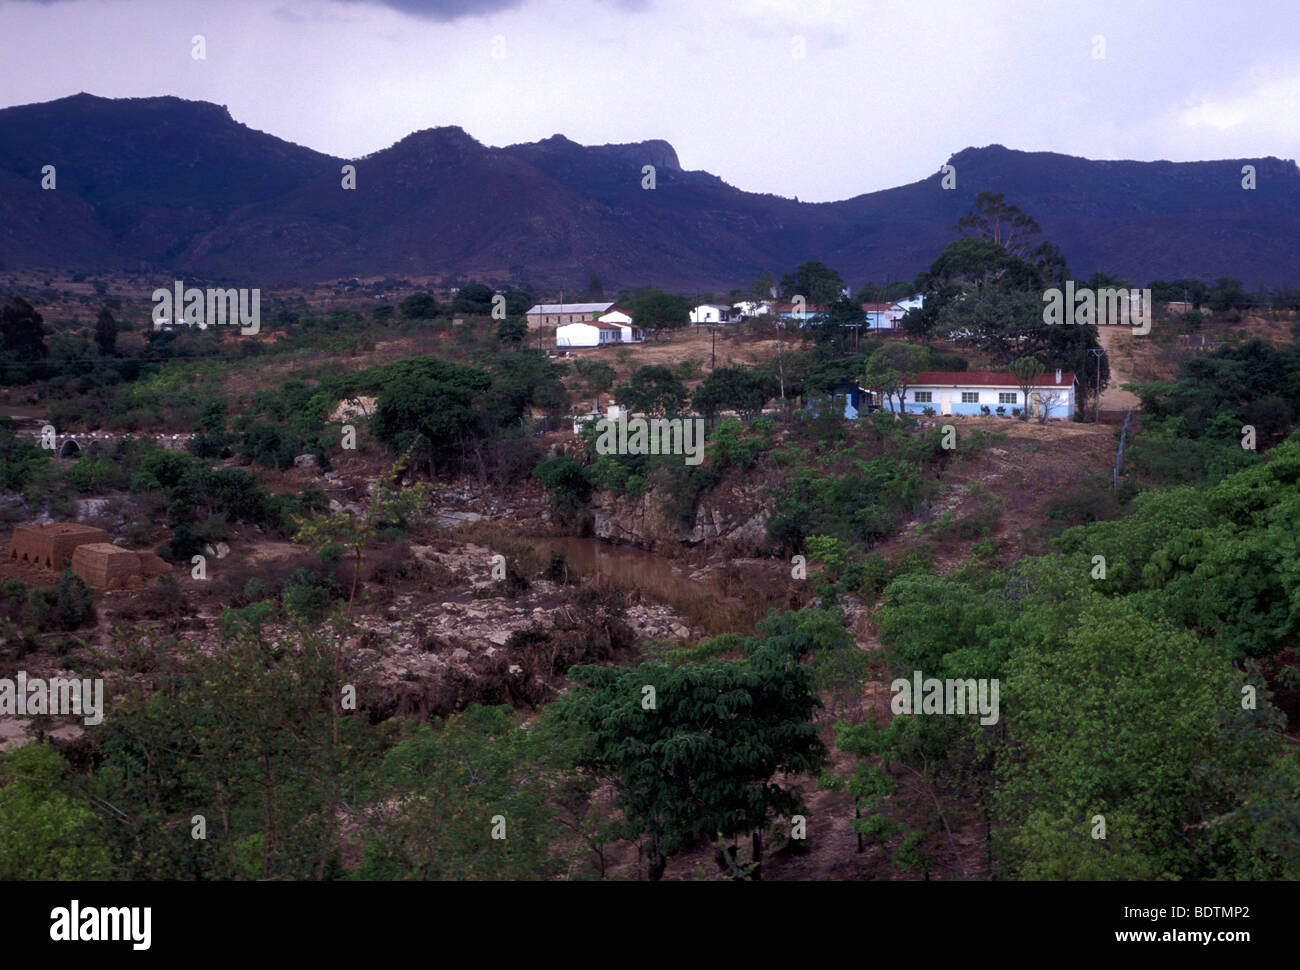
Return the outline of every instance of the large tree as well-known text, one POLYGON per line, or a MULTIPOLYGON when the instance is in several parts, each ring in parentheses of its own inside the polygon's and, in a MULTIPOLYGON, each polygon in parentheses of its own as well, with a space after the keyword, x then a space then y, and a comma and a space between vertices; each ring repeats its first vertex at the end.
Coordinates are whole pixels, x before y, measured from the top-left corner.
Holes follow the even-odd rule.
POLYGON ((1035 241, 1041 230, 1036 221, 1013 204, 1007 202, 1004 194, 985 190, 977 195, 972 209, 958 220, 955 227, 965 235, 978 237, 989 241, 1013 256, 1024 257, 1034 248, 1035 241))
POLYGON ((29 303, 21 297, 13 296, 0 311, 0 352, 17 361, 31 361, 46 357, 49 353, 44 341, 46 333, 41 314, 29 303))
POLYGON ((452 312, 461 314, 485 316, 491 313, 494 293, 491 287, 481 283, 473 282, 459 288, 452 302, 452 312))
POLYGON ((636 325, 643 330, 653 332, 663 330, 679 329, 688 326, 690 321, 690 300, 683 296, 666 292, 656 287, 651 287, 631 297, 629 310, 636 325))
POLYGON ((925 347, 901 342, 888 342, 876 349, 868 358, 861 381, 869 389, 880 389, 889 403, 890 409, 894 411, 893 400, 897 396, 900 411, 904 409, 907 388, 915 382, 916 376, 929 361, 929 352, 925 347))
POLYGON ((614 392, 617 401, 625 407, 629 413, 642 412, 649 415, 674 414, 680 413, 688 399, 688 392, 680 380, 664 365, 649 365, 637 369, 632 375, 628 384, 619 386, 614 392))
POLYGON ((769 372, 741 366, 715 368, 696 391, 693 397, 693 404, 696 410, 711 418, 722 410, 734 410, 745 420, 757 415, 768 401, 779 393, 778 380, 769 372))
POLYGON ((97 318, 95 328, 95 341, 104 356, 112 356, 115 350, 118 328, 115 320, 108 307, 100 308, 97 318))
POLYGON ((412 358, 389 366, 378 395, 372 427, 377 438, 400 455, 415 442, 417 459, 426 461, 431 478, 438 465, 464 459, 469 445, 489 433, 482 396, 493 383, 487 373, 475 368, 465 368, 434 358, 412 358))
POLYGON ((812 718, 819 705, 812 668, 798 662, 811 645, 758 637, 745 640, 742 660, 713 659, 677 664, 651 660, 634 668, 580 667, 571 671, 580 686, 561 699, 557 713, 584 735, 583 766, 613 781, 628 834, 647 837, 651 880, 661 878, 669 857, 700 837, 714 843, 718 867, 731 876, 746 871, 725 842, 750 833, 753 847, 748 875, 759 878, 763 832, 774 817, 790 815, 802 809, 800 794, 786 779, 819 769, 825 761, 825 749, 812 718))
POLYGON ((839 273, 818 260, 810 260, 801 264, 792 272, 786 274, 781 278, 780 286, 784 299, 791 300, 798 296, 802 296, 808 305, 829 305, 840 297, 845 286, 844 282, 839 273))

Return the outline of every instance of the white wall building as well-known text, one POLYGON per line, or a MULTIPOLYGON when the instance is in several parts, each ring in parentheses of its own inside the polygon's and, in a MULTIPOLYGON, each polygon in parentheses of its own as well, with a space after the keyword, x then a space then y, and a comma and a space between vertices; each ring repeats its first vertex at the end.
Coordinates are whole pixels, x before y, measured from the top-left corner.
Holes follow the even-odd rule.
POLYGON ((702 304, 691 309, 689 316, 691 324, 718 324, 730 322, 734 310, 731 306, 715 304, 702 304))
POLYGON ((621 343, 623 330, 619 325, 611 323, 603 323, 598 322, 582 322, 560 325, 556 331, 556 348, 583 347, 595 347, 621 343))

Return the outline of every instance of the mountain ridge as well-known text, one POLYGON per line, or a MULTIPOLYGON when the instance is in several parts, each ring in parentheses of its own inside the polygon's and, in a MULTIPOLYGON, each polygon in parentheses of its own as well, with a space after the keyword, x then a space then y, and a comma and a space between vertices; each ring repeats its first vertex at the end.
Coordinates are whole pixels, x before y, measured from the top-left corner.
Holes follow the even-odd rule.
POLYGON ((237 122, 225 106, 173 97, 109 99, 84 93, 0 110, 0 269, 151 270, 265 283, 387 273, 525 279, 557 286, 584 282, 592 272, 614 288, 653 282, 678 289, 744 286, 765 268, 780 273, 811 257, 839 269, 849 283, 913 277, 957 235, 952 226, 981 190, 999 191, 1038 221, 1046 238, 1060 245, 1077 277, 1101 268, 1133 279, 1234 275, 1249 285, 1300 282, 1300 166, 1276 157, 1185 162, 1088 159, 1046 151, 1022 151, 997 144, 961 149, 949 157, 958 188, 941 189, 942 167, 914 182, 837 201, 812 204, 736 188, 710 172, 683 170, 673 144, 661 139, 584 147, 559 133, 538 141, 492 148, 454 124, 421 129, 376 152, 353 159, 331 156, 237 122), (42 167, 55 164, 57 189, 41 189, 42 167), (1256 190, 1242 189, 1243 165, 1255 165, 1256 190), (344 190, 342 167, 356 166, 356 190, 344 190), (643 188, 644 165, 655 166, 654 189, 643 188))

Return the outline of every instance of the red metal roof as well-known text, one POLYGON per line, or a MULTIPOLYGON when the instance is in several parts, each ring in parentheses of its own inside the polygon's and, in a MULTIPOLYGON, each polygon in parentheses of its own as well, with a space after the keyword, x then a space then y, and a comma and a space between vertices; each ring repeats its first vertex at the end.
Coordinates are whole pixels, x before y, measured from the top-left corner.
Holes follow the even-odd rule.
POLYGON ((861 304, 861 309, 866 312, 884 312, 895 308, 901 309, 897 303, 887 302, 870 302, 861 304))
MULTIPOLYGON (((911 386, 927 385, 976 386, 1003 386, 1014 387, 1019 386, 1018 380, 1012 373, 984 371, 957 372, 922 372, 917 374, 911 386)), ((1069 387, 1074 381, 1075 377, 1074 373, 1062 373, 1059 384, 1057 383, 1054 370, 1049 370, 1039 377, 1033 386, 1040 387, 1069 387)))

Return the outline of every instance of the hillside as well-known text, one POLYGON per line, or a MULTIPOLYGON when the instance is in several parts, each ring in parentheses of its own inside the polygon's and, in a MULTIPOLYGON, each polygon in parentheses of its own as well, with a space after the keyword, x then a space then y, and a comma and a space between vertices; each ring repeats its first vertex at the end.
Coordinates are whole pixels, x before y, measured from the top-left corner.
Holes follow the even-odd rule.
POLYGON ((357 161, 356 191, 341 188, 341 160, 240 125, 223 107, 169 97, 113 100, 81 94, 55 101, 0 110, 0 270, 117 270, 223 278, 257 285, 388 273, 453 276, 581 286, 593 272, 614 289, 652 282, 680 289, 743 286, 765 269, 784 270, 812 257, 835 267, 852 283, 912 277, 954 236, 953 225, 981 190, 998 191, 1040 221, 1046 237, 1060 245, 1077 277, 1101 268, 1136 280, 1231 274, 1250 285, 1293 283, 1300 232, 1300 168, 1275 158, 1184 163, 1093 160, 993 146, 960 150, 948 160, 958 173, 956 190, 942 190, 938 169, 910 184, 833 203, 811 204, 743 191, 708 173, 682 170, 674 147, 659 139, 624 145, 581 146, 559 135, 530 144, 489 148, 456 126, 424 130, 357 161), (41 189, 42 166, 56 165, 57 190, 41 189), (1256 166, 1258 189, 1242 190, 1241 168, 1256 166), (654 191, 642 189, 642 166, 656 166, 654 191))

